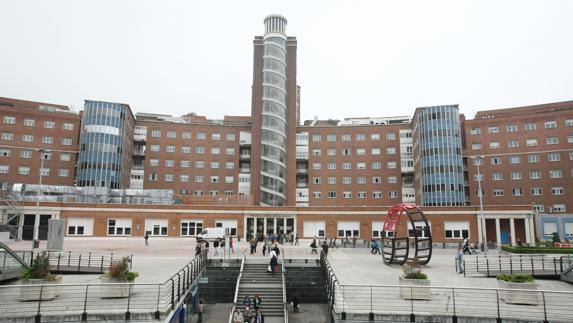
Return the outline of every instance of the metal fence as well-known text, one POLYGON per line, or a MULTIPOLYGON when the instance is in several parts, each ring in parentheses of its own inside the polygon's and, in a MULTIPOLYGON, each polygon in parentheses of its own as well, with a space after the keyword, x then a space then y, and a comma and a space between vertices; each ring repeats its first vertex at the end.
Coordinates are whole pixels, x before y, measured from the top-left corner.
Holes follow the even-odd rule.
MULTIPOLYGON (((491 256, 487 257, 483 256, 466 257, 463 262, 464 271, 464 275, 472 275, 477 274, 492 277, 502 274, 530 274, 537 277, 546 277, 559 278, 563 271, 569 267, 573 259, 571 256, 561 256, 541 255, 523 255, 491 256)), ((455 265, 456 272, 459 272, 458 263, 456 260, 455 265)))
POLYGON ((169 314, 184 297, 204 269, 207 261, 206 254, 203 253, 192 260, 175 274, 162 283, 105 283, 83 284, 28 284, 0 286, 0 317, 7 319, 24 319, 33 317, 36 322, 55 322, 70 321, 75 322, 106 319, 107 320, 164 320, 169 314))

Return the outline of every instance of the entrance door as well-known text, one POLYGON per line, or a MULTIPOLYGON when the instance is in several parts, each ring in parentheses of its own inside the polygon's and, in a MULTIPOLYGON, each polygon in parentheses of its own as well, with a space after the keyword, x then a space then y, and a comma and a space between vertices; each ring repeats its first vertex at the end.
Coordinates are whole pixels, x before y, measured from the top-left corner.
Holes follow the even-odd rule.
POLYGON ((294 219, 292 218, 287 218, 286 221, 286 234, 289 234, 294 231, 294 219))
POLYGON ((266 236, 277 233, 275 231, 275 219, 273 218, 266 218, 266 236))
POLYGON ((48 232, 48 220, 51 219, 51 215, 47 215, 44 214, 40 215, 40 221, 38 230, 38 239, 41 240, 47 240, 48 232))
POLYGON ((501 231, 501 243, 504 244, 509 244, 509 232, 505 231, 501 231))
POLYGON ((277 225, 277 234, 284 234, 285 232, 285 219, 283 218, 278 218, 276 219, 277 225))
POLYGON ((36 215, 34 214, 25 214, 24 217, 24 222, 22 228, 22 239, 25 240, 33 240, 34 236, 34 231, 35 219, 36 215))

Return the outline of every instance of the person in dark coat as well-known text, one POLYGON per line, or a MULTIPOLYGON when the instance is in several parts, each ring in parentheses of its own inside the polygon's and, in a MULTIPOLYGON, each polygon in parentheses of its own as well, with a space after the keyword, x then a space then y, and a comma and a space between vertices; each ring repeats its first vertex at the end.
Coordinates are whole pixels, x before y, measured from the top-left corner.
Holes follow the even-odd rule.
POLYGON ((201 254, 202 250, 201 245, 199 243, 196 245, 195 252, 195 257, 199 256, 201 254))
POLYGON ((264 323, 264 314, 263 314, 261 309, 259 309, 256 314, 254 322, 257 323, 264 323))
POLYGON ((325 255, 325 258, 328 254, 328 251, 329 247, 326 241, 327 240, 325 240, 322 245, 322 249, 325 255))
POLYGON ((294 312, 299 312, 299 301, 297 297, 295 296, 293 296, 291 300, 291 302, 293 309, 294 312))

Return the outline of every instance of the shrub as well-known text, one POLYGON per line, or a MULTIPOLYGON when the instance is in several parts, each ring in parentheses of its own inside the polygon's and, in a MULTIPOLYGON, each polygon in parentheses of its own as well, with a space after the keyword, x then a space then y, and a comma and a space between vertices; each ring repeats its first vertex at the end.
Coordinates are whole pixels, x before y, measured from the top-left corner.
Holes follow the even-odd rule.
POLYGON ((402 277, 405 279, 421 279, 425 280, 429 278, 428 277, 425 273, 418 272, 420 273, 412 273, 406 274, 402 277))
POLYGON ((118 280, 126 281, 131 282, 135 280, 139 275, 137 272, 133 272, 129 271, 130 257, 125 257, 118 261, 111 262, 109 269, 105 274, 105 276, 114 278, 118 280))
POLYGON ((428 279, 427 275, 421 272, 421 267, 419 263, 419 261, 417 257, 416 257, 411 260, 407 261, 403 266, 403 271, 404 273, 403 278, 408 279, 428 279))
POLYGON ((553 232, 552 235, 552 241, 553 243, 557 243, 561 242, 560 237, 558 232, 553 232))
POLYGON ((44 251, 36 255, 30 268, 23 271, 21 275, 21 280, 37 279, 52 280, 57 276, 50 274, 49 265, 49 255, 44 251))
POLYGON ((510 275, 506 274, 496 276, 497 280, 508 282, 517 283, 534 283, 535 281, 534 277, 528 274, 514 274, 510 275))

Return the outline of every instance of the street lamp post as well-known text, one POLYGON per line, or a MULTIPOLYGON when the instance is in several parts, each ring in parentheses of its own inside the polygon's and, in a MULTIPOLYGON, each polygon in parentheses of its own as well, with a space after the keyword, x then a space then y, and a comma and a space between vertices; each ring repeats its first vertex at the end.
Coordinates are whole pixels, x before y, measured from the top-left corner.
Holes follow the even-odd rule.
POLYGON ((487 254, 488 249, 487 244, 487 240, 485 234, 485 229, 483 207, 483 193, 481 183, 482 179, 480 171, 480 165, 483 160, 483 156, 472 156, 471 158, 476 161, 478 182, 479 199, 480 209, 480 215, 479 224, 482 228, 481 232, 482 236, 482 250, 487 254))
POLYGON ((45 155, 48 151, 43 148, 38 149, 38 150, 40 154, 41 164, 40 163, 39 176, 39 180, 37 192, 36 197, 36 214, 34 224, 33 245, 33 249, 37 246, 37 242, 39 237, 39 228, 40 216, 39 207, 41 194, 40 193, 42 182, 43 172, 42 174, 44 161, 45 159, 45 155))

